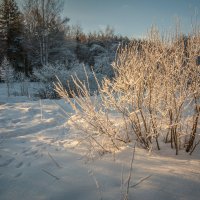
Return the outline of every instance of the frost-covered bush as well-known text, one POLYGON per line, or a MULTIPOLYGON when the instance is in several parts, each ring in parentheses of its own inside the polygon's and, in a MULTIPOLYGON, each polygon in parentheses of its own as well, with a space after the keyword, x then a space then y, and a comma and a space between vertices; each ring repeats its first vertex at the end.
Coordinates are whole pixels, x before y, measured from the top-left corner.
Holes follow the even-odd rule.
POLYGON ((96 46, 91 49, 94 49, 94 52, 99 52, 95 54, 94 55, 94 64, 93 68, 95 72, 96 73, 100 73, 110 78, 114 77, 114 71, 112 65, 112 64, 114 61, 117 48, 118 44, 117 44, 113 43, 115 44, 110 45, 108 49, 105 49, 101 51, 97 51, 98 48, 96 46))
POLYGON ((113 60, 114 60, 113 56, 112 56, 108 54, 100 54, 100 55, 95 57, 94 72, 97 73, 103 74, 103 75, 108 77, 110 78, 114 76, 114 71, 112 65, 113 60))
POLYGON ((75 52, 76 56, 80 63, 81 62, 88 63, 88 62, 90 59, 89 47, 86 45, 81 43, 77 43, 76 46, 75 52))
POLYGON ((59 95, 55 92, 53 83, 44 83, 46 84, 42 84, 37 90, 37 91, 34 96, 37 98, 44 99, 58 99, 59 97, 59 95))
POLYGON ((200 126, 200 66, 197 61, 199 55, 200 37, 199 30, 194 30, 194 32, 185 39, 182 34, 176 33, 170 37, 165 38, 160 36, 158 32, 153 29, 150 33, 146 40, 135 42, 119 49, 113 67, 115 71, 115 77, 111 80, 106 77, 98 88, 98 92, 92 98, 86 83, 76 77, 73 79, 77 92, 82 95, 78 96, 72 92, 70 97, 59 82, 56 86, 56 90, 60 96, 64 98, 70 103, 76 114, 70 120, 70 124, 81 131, 80 140, 88 143, 92 150, 96 149, 100 149, 107 152, 118 150, 121 145, 134 141, 144 148, 150 151, 157 148, 158 150, 162 149, 162 142, 169 143, 169 147, 175 150, 176 154, 183 149, 191 154, 200 142, 200 137, 199 132, 200 126))
POLYGON ((43 84, 43 88, 39 88, 37 96, 38 96, 41 98, 53 98, 57 96, 55 92, 54 91, 53 84, 52 84, 56 79, 57 76, 65 86, 64 82, 65 83, 67 75, 67 68, 62 64, 61 64, 55 63, 57 64, 52 64, 46 65, 39 69, 35 69, 33 72, 33 75, 37 78, 35 79, 43 84))
MULTIPOLYGON (((87 65, 82 64, 84 63, 79 63, 76 59, 74 62, 70 63, 67 67, 64 65, 58 63, 56 64, 52 64, 44 66, 43 68, 34 70, 34 75, 37 79, 39 81, 43 83, 44 87, 43 88, 45 89, 40 89, 38 96, 40 93, 42 98, 52 98, 57 97, 57 95, 54 90, 54 87, 52 83, 58 80, 59 78, 59 80, 66 89, 68 92, 71 88, 71 90, 75 90, 76 86, 75 85, 72 77, 75 76, 84 82, 88 82, 90 86, 91 91, 93 91, 97 89, 97 85, 94 77, 90 67, 87 65)), ((99 79, 103 79, 103 75, 99 74, 97 74, 97 78, 99 79)))
POLYGON ((29 96, 29 92, 30 80, 24 73, 20 72, 19 72, 15 74, 15 82, 19 83, 20 85, 20 94, 17 95, 24 96, 29 96))
POLYGON ((67 69, 64 65, 60 64, 50 64, 46 65, 39 69, 35 69, 33 72, 34 76, 41 82, 46 83, 52 82, 56 79, 56 75, 60 80, 63 80, 65 76, 66 78, 67 73, 67 69))
MULTIPOLYGON (((68 73, 66 77, 66 81, 67 85, 66 86, 67 90, 71 90, 76 91, 76 85, 74 83, 74 77, 75 77, 85 83, 87 83, 89 89, 90 88, 91 93, 96 90, 97 90, 98 87, 92 70, 90 69, 92 68, 87 65, 85 65, 82 63, 74 62, 73 64, 68 71, 68 73)), ((103 75, 99 73, 97 73, 96 76, 97 79, 101 82, 102 78, 103 80, 103 75)))
POLYGON ((105 48, 104 48, 100 45, 96 44, 93 44, 90 49, 90 52, 93 53, 91 54, 95 56, 101 53, 105 52, 105 48))
POLYGON ((1 80, 2 80, 6 83, 7 89, 7 93, 9 97, 10 95, 10 89, 14 80, 14 70, 11 64, 5 56, 0 67, 0 74, 1 80))
POLYGON ((97 56, 101 54, 106 52, 106 49, 100 45, 95 43, 91 45, 89 49, 89 53, 88 51, 89 55, 88 63, 90 66, 94 66, 95 64, 95 56, 97 56))

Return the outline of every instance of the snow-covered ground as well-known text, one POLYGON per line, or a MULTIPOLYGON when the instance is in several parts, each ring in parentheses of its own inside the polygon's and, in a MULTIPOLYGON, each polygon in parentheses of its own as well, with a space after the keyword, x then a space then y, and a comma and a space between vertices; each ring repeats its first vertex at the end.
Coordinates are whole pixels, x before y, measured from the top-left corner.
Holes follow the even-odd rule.
MULTIPOLYGON (((126 192, 127 179, 129 175, 132 149, 128 147, 114 156, 109 154, 94 160, 89 160, 84 155, 84 146, 73 148, 77 141, 72 140, 74 132, 66 123, 67 117, 61 107, 70 112, 70 107, 62 100, 33 100, 29 94, 29 97, 16 96, 7 97, 4 83, 0 85, 0 200, 19 200, 23 199, 36 200, 91 200, 102 199, 111 200, 122 199, 122 194, 126 192)), ((142 149, 136 148, 135 157, 133 164, 132 178, 130 184, 129 199, 147 200, 153 200, 157 199, 162 200, 176 199, 185 200, 200 200, 200 147, 196 147, 198 148, 191 157, 183 152, 176 157, 173 152, 163 150, 149 154, 142 149)))

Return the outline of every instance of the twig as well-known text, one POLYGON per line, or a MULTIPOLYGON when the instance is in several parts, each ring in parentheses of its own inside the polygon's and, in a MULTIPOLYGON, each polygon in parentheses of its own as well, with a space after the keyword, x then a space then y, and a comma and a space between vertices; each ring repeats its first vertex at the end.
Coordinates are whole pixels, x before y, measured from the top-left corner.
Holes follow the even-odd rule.
POLYGON ((194 146, 190 152, 189 155, 192 155, 193 151, 195 150, 196 146, 200 144, 200 140, 197 142, 196 142, 194 146))
POLYGON ((153 175, 149 175, 139 180, 138 183, 135 184, 130 186, 132 188, 138 185, 144 181, 152 176, 153 175))
POLYGON ((124 175, 123 177, 124 171, 124 165, 122 163, 122 167, 121 178, 121 194, 123 198, 123 192, 124 186, 123 188, 124 184, 124 175))
POLYGON ((93 172, 93 170, 91 170, 88 172, 90 175, 90 177, 91 175, 95 183, 97 189, 99 193, 99 199, 102 200, 103 199, 102 196, 102 192, 99 184, 93 172))
POLYGON ((130 187, 130 182, 132 175, 133 163, 135 154, 135 150, 136 142, 134 145, 132 157, 130 167, 129 175, 127 183, 126 194, 124 198, 124 200, 128 200, 129 189, 130 187))
POLYGON ((40 106, 41 116, 41 120, 43 120, 43 111, 42 104, 42 100, 40 98, 40 106))
POLYGON ((42 169, 42 171, 51 176, 57 180, 61 179, 51 173, 44 169, 42 169))
POLYGON ((52 160, 58 168, 62 168, 58 163, 51 155, 48 151, 48 155, 52 160))

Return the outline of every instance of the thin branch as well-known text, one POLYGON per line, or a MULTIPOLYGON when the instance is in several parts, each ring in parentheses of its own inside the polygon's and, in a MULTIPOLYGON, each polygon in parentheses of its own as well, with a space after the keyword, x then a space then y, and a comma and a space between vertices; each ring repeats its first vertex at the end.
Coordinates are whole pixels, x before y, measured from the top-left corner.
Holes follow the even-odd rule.
POLYGON ((58 168, 62 168, 58 163, 52 156, 48 151, 48 155, 58 168))
POLYGON ((48 171, 44 169, 41 170, 50 176, 56 179, 57 180, 61 179, 59 178, 48 171))
POLYGON ((149 175, 141 179, 135 184, 130 186, 130 188, 132 188, 138 185, 144 181, 152 176, 153 175, 149 175))

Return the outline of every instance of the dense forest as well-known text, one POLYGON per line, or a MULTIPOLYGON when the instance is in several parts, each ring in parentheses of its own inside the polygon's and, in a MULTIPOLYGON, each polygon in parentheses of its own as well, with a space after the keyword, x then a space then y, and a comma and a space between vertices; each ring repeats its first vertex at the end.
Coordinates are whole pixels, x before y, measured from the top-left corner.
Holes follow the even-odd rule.
POLYGON ((115 35, 113 28, 108 25, 105 30, 86 34, 82 31, 82 27, 79 25, 69 25, 69 17, 61 17, 63 5, 63 1, 59 0, 26 0, 22 1, 19 7, 15 0, 2 0, 0 7, 0 51, 1 55, 0 59, 1 63, 5 57, 9 60, 15 71, 23 73, 29 77, 33 75, 35 71, 49 65, 60 65, 64 70, 68 70, 81 64, 87 65, 93 68, 95 72, 105 74, 109 76, 113 75, 109 64, 114 60, 116 49, 120 43, 129 43, 129 38, 115 35))

